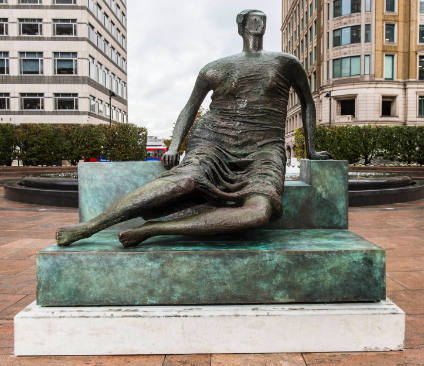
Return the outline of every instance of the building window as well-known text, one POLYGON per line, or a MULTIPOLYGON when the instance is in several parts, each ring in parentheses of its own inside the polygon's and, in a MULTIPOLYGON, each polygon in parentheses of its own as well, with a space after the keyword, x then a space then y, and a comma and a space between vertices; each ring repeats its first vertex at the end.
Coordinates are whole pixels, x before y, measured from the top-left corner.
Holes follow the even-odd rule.
POLYGON ((91 79, 95 80, 95 67, 94 58, 91 56, 89 56, 89 74, 91 79))
POLYGON ((76 19, 53 19, 53 35, 56 36, 76 36, 77 34, 77 28, 76 19))
POLYGON ((355 99, 348 99, 344 100, 340 100, 339 102, 340 106, 340 115, 348 115, 355 116, 355 99))
POLYGON ((385 26, 385 43, 395 43, 395 24, 390 23, 386 23, 385 26))
POLYGON ((38 36, 42 35, 42 19, 19 19, 19 35, 36 36, 38 36))
POLYGON ((396 1, 394 0, 385 0, 385 11, 388 12, 395 12, 396 10, 396 1))
POLYGON ((96 111, 96 101, 94 96, 90 96, 90 112, 95 113, 96 111))
POLYGON ((74 93, 55 93, 54 96, 55 110, 78 110, 78 94, 74 93))
POLYGON ((54 73, 57 75, 77 75, 77 65, 78 61, 76 52, 54 52, 54 73))
POLYGON ((365 0, 365 11, 367 12, 371 12, 371 0, 365 0))
POLYGON ((424 25, 419 25, 419 43, 424 43, 424 25))
POLYGON ((420 5, 419 3, 420 7, 420 14, 424 14, 424 0, 420 0, 420 5))
POLYGON ((353 56, 349 57, 341 58, 333 60, 333 78, 347 77, 360 75, 361 67, 360 65, 361 61, 361 56, 353 56))
POLYGON ((384 64, 384 79, 387 80, 393 80, 394 78, 394 55, 385 55, 384 64))
POLYGON ((395 105, 396 97, 390 96, 383 96, 382 98, 381 115, 384 116, 394 116, 396 115, 395 110, 395 105))
POLYGON ((97 33, 97 47, 101 50, 103 50, 104 49, 103 44, 103 39, 101 34, 99 33, 97 33))
POLYGON ((310 26, 309 31, 309 42, 311 43, 313 39, 312 26, 310 26))
POLYGON ((312 64, 312 51, 310 51, 309 54, 309 66, 313 65, 312 64))
POLYGON ((424 96, 419 96, 418 99, 418 117, 419 117, 423 118, 424 116, 424 96))
POLYGON ((424 56, 419 56, 418 65, 418 79, 420 80, 424 80, 424 56))
POLYGON ((317 22, 315 19, 313 25, 314 23, 314 36, 318 35, 317 34, 317 22))
POLYGON ((98 101, 98 114, 102 116, 104 115, 104 106, 103 101, 99 100, 98 101))
POLYGON ((103 72, 103 68, 102 64, 98 63, 97 64, 97 81, 101 84, 103 83, 102 78, 103 72))
POLYGON ((364 75, 369 75, 370 73, 370 55, 364 55, 364 75))
POLYGON ((43 52, 19 52, 20 64, 20 74, 43 74, 43 52))
POLYGON ((96 43, 95 33, 94 28, 90 23, 88 27, 89 31, 89 38, 92 43, 96 43))
POLYGON ((330 78, 330 64, 328 60, 326 63, 326 76, 327 82, 330 78))
POLYGON ((42 0, 19 0, 18 3, 19 4, 42 4, 42 0))
POLYGON ((8 19, 6 18, 0 18, 0 35, 8 35, 8 19))
POLYGON ((98 3, 97 6, 97 16, 98 20, 102 21, 102 9, 99 5, 98 3))
POLYGON ((361 0, 334 0, 333 5, 333 18, 354 13, 360 13, 361 11, 361 0))
POLYGON ((365 41, 366 43, 371 42, 371 24, 365 24, 365 41))
POLYGON ((317 76, 315 71, 313 74, 313 91, 315 92, 317 89, 317 76))
POLYGON ((0 74, 6 75, 4 74, 9 74, 9 52, 0 52, 0 74))
POLYGON ((360 43, 361 41, 361 27, 360 25, 356 25, 354 26, 337 29, 333 31, 333 47, 336 47, 349 44, 360 43))
POLYGON ((105 86, 108 90, 109 89, 111 88, 110 75, 110 71, 107 69, 105 69, 105 75, 106 73, 105 80, 105 86))
POLYGON ((8 93, 0 93, 0 110, 9 110, 10 108, 10 94, 8 93))
POLYGON ((76 0, 55 0, 54 3, 54 4, 59 5, 74 5, 76 4, 76 0))
POLYGON ((314 61, 317 61, 317 48, 318 47, 314 46, 314 61))
POLYGON ((20 95, 21 107, 22 110, 43 110, 44 108, 44 94, 42 93, 21 93, 20 95))
POLYGON ((88 0, 89 7, 90 11, 94 13, 94 0, 88 0))

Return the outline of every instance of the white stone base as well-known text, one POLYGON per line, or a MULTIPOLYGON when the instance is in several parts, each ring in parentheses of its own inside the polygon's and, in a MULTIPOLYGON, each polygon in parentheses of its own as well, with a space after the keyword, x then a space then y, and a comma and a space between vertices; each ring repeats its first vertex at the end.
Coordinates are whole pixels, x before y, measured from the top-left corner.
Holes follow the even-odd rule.
POLYGON ((65 308, 41 308, 34 303, 15 316, 15 356, 56 355, 188 354, 215 353, 250 353, 380 351, 403 350, 405 323, 405 313, 388 299, 381 303, 335 304, 325 304, 234 306, 185 306, 129 307, 65 308))

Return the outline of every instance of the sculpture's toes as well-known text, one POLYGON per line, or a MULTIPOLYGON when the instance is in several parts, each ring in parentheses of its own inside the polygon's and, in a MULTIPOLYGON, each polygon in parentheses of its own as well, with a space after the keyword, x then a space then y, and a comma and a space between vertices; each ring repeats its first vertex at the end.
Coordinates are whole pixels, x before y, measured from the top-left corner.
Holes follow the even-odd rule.
POLYGON ((133 247, 137 246, 142 240, 139 239, 139 235, 136 235, 135 231, 133 230, 125 230, 127 231, 120 232, 119 235, 119 240, 123 246, 124 247, 126 248, 133 247))
POLYGON ((61 246, 66 246, 70 245, 72 241, 70 240, 66 234, 65 229, 66 228, 59 228, 56 233, 56 240, 58 245, 61 246))
POLYGON ((69 245, 74 242, 87 237, 91 235, 87 231, 85 226, 80 224, 71 225, 64 227, 58 229, 56 233, 56 241, 59 246, 65 246, 69 245))

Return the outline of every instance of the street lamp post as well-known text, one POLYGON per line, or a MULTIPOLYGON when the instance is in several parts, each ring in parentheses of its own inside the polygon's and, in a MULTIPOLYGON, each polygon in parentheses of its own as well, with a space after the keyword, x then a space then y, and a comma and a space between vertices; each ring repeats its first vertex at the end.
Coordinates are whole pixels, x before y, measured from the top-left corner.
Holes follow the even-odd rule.
POLYGON ((332 96, 331 91, 330 91, 326 93, 325 97, 329 98, 329 127, 331 127, 332 115, 332 96))
POLYGON ((112 98, 116 96, 116 94, 111 90, 109 90, 109 118, 110 128, 112 124, 112 98))

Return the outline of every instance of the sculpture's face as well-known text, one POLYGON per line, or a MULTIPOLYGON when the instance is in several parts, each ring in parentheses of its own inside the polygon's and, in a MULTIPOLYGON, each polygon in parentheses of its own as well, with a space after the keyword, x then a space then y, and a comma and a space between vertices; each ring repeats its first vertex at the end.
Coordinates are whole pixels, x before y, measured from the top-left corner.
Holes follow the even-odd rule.
POLYGON ((261 13, 250 13, 248 16, 244 26, 243 33, 247 33, 252 35, 263 36, 265 32, 266 28, 266 17, 261 13))

